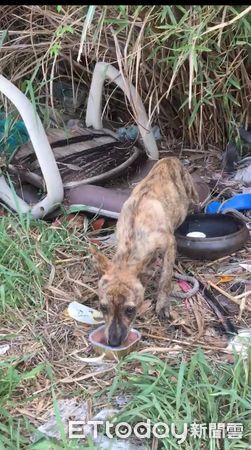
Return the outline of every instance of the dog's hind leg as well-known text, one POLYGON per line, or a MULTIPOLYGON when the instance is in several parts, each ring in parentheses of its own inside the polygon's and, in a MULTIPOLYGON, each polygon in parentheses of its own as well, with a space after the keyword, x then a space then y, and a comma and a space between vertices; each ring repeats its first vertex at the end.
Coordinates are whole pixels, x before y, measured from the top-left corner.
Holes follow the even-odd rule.
POLYGON ((175 261, 176 251, 176 241, 173 235, 169 235, 168 248, 164 254, 162 270, 159 283, 159 288, 156 307, 156 311, 158 316, 161 321, 169 317, 170 309, 170 305, 169 296, 171 291, 172 285, 172 281, 173 269, 175 261))

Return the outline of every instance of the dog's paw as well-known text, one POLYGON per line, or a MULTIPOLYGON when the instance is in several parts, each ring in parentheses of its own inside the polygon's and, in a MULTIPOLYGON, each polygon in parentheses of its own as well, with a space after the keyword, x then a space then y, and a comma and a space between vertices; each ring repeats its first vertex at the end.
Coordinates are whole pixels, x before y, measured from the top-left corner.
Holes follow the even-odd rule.
POLYGON ((162 307, 157 313, 158 319, 162 322, 167 321, 170 317, 170 312, 168 307, 162 307))

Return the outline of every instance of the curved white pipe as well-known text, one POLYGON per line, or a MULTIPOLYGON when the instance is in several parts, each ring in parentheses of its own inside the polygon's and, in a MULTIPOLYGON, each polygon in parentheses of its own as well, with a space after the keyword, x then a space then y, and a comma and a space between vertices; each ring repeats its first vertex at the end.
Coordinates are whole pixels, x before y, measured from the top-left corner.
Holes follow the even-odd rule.
MULTIPOLYGON (((45 181, 47 192, 46 197, 35 205, 31 207, 19 197, 17 195, 20 211, 25 213, 30 210, 32 215, 37 218, 43 217, 57 207, 63 201, 64 195, 63 183, 58 169, 56 161, 40 119, 33 107, 32 103, 28 99, 18 88, 3 76, 0 74, 0 90, 15 106, 21 115, 27 129, 45 181)), ((10 188, 2 175, 0 178, 0 198, 5 201, 12 209, 16 210, 16 203, 10 188)))
POLYGON ((156 142, 149 126, 149 121, 142 101, 134 86, 128 82, 128 86, 124 83, 123 79, 118 70, 108 63, 100 62, 95 65, 88 100, 86 115, 86 126, 88 127, 92 126, 96 130, 102 129, 101 111, 102 107, 102 94, 104 82, 107 77, 122 89, 126 95, 129 101, 133 100, 133 105, 136 112, 139 130, 148 156, 150 159, 157 160, 159 159, 159 154, 156 142))
POLYGON ((16 195, 16 199, 12 192, 10 187, 6 181, 5 177, 2 174, 0 177, 0 198, 13 210, 17 211, 18 208, 21 213, 28 213, 30 209, 29 205, 22 199, 20 198, 16 195), (17 204, 18 201, 18 206, 17 204))

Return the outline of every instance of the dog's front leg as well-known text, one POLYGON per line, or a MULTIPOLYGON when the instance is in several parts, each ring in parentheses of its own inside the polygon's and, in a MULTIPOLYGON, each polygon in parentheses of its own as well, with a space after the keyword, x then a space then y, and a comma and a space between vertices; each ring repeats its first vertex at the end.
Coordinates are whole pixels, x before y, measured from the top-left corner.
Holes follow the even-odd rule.
POLYGON ((169 317, 170 309, 170 305, 169 296, 171 291, 172 283, 173 267, 174 267, 176 252, 176 242, 174 236, 170 236, 168 243, 168 248, 164 254, 162 271, 160 276, 158 296, 157 300, 156 309, 157 314, 160 320, 163 320, 169 317))

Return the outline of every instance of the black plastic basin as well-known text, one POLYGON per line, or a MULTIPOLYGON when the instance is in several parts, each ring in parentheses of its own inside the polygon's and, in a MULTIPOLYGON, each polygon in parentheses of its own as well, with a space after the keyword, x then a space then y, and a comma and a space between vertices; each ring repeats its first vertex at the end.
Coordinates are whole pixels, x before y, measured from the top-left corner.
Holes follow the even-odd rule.
POLYGON ((176 238, 178 251, 182 254, 198 260, 214 260, 229 255, 243 247, 249 237, 249 232, 245 223, 238 218, 228 214, 202 214, 197 214, 189 215, 180 227, 176 230, 175 234, 176 238), (187 233, 198 231, 204 233, 207 237, 188 237, 187 233))

